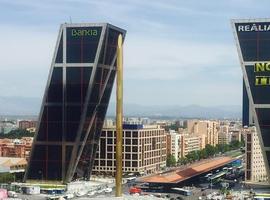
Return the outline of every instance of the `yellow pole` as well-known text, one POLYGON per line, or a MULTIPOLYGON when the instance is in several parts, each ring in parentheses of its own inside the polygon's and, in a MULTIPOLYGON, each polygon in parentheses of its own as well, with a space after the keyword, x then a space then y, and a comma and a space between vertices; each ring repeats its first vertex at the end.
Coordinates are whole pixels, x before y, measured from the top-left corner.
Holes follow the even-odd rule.
POLYGON ((123 112, 123 48, 122 44, 123 44, 122 40, 122 36, 120 33, 118 37, 117 54, 117 77, 116 102, 116 154, 116 178, 115 176, 116 182, 116 191, 115 196, 117 197, 121 197, 122 195, 122 141, 123 135, 122 137, 123 132, 122 128, 123 112))

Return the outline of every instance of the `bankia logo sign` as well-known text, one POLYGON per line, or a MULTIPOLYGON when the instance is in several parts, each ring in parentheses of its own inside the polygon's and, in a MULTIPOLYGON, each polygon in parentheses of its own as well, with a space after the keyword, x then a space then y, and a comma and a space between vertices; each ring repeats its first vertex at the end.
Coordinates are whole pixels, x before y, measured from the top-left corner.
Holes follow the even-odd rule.
POLYGON ((71 34, 73 37, 84 36, 97 36, 98 34, 98 30, 94 29, 87 29, 89 30, 81 29, 73 29, 71 30, 71 34))

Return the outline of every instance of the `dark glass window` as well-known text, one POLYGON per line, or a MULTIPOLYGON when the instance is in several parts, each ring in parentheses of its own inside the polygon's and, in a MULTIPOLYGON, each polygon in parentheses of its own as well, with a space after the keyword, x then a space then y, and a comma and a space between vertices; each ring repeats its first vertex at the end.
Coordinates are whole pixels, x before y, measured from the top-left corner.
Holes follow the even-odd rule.
POLYGON ((269 54, 270 50, 270 33, 268 33, 268 38, 266 39, 262 39, 259 34, 258 51, 257 49, 258 53, 258 57, 259 56, 258 60, 269 60, 270 56, 269 54))
POLYGON ((129 146, 125 146, 125 152, 131 152, 131 147, 129 146))
MULTIPOLYGON (((102 46, 99 57, 99 62, 97 63, 102 64, 104 64, 104 60, 105 50, 105 46, 106 42, 104 41, 103 40, 102 46)), ((107 38, 107 34, 105 31, 105 35, 104 38, 107 38)))
POLYGON ((259 123, 260 129, 261 129, 261 133, 264 144, 264 146, 269 147, 270 147, 270 117, 269 119, 270 113, 270 108, 257 108, 256 111, 259 123))
POLYGON ((251 143, 247 143, 247 151, 251 151, 251 143))
POLYGON ((108 84, 106 86, 105 91, 103 95, 103 99, 102 97, 101 102, 103 104, 108 104, 111 94, 112 88, 114 82, 115 76, 115 71, 112 71, 110 75, 110 77, 108 81, 108 84))
POLYGON ((48 133, 48 141, 61 141, 62 139, 62 122, 49 122, 47 123, 48 133))
POLYGON ((61 39, 60 39, 58 48, 55 62, 58 63, 63 63, 63 37, 61 34, 61 39))
POLYGON ((125 167, 130 167, 131 166, 130 161, 125 161, 125 167))
POLYGON ((246 173, 246 178, 247 180, 251 180, 251 173, 252 172, 248 171, 246 173))
POLYGON ((89 103, 93 104, 97 104, 99 102, 101 93, 101 88, 99 84, 94 84, 92 88, 91 95, 90 94, 90 99, 89 103))
POLYGON ((131 131, 125 131, 125 136, 130 138, 131 136, 131 131))
POLYGON ((112 153, 107 153, 107 159, 112 159, 112 153))
POLYGON ((112 166, 112 161, 107 161, 107 166, 112 166))
POLYGON ((105 147, 106 149, 106 140, 102 138, 101 140, 100 138, 100 158, 104 158, 103 159, 105 158, 106 151, 105 147))
POLYGON ((138 152, 138 146, 133 146, 132 148, 132 152, 138 152))
POLYGON ((79 125, 81 114, 81 106, 73 106, 69 105, 67 106, 66 107, 66 117, 65 126, 66 140, 69 141, 75 141, 75 140, 77 133, 79 125))
MULTIPOLYGON (((239 31, 237 32, 240 46, 244 61, 254 61, 265 60, 269 60, 270 56, 268 53, 270 49, 269 47, 270 41, 269 42, 270 36, 270 35, 269 31, 239 31)), ((259 23, 240 23, 236 24, 236 28, 238 31, 238 26, 248 25, 251 26, 254 24, 260 25, 264 26, 264 25, 268 26, 270 24, 268 23, 269 22, 265 23, 257 22, 259 23)))
POLYGON ((155 150, 156 148, 156 138, 152 138, 152 150, 155 150))
POLYGON ((270 151, 266 151, 266 155, 268 162, 268 166, 270 163, 270 151))
POLYGON ((32 160, 35 161, 33 160, 38 160, 42 161, 43 159, 43 162, 46 158, 46 146, 44 145, 35 145, 34 149, 33 156, 32 160))
POLYGON ((257 41, 255 40, 240 40, 240 45, 244 61, 252 61, 257 60, 257 41))
POLYGON ((138 158, 138 154, 132 154, 132 159, 135 160, 133 159, 137 160, 138 158))
POLYGON ((66 132, 66 140, 69 141, 75 141, 79 125, 79 122, 73 121, 75 122, 69 122, 65 124, 66 132))
POLYGON ((249 100, 247 92, 245 82, 244 84, 244 79, 243 81, 243 90, 242 105, 242 125, 245 126, 249 126, 249 115, 250 117, 249 108, 249 100))
POLYGON ((120 33, 121 32, 111 29, 109 29, 108 40, 106 51, 105 64, 108 65, 114 64, 112 62, 114 57, 116 54, 117 43, 118 37, 120 33))
POLYGON ((138 164, 137 161, 132 161, 132 167, 137 167, 138 164))
POLYGON ((105 166, 105 160, 100 160, 100 166, 105 166))
POLYGON ((132 143, 133 145, 137 145, 138 143, 138 139, 132 139, 132 143))
MULTIPOLYGON (((65 157, 66 162, 66 166, 68 166, 69 166, 69 163, 70 161, 73 148, 73 146, 66 146, 66 154, 65 152, 66 156, 66 159, 65 157)), ((66 171, 67 171, 67 167, 66 167, 66 171)))
POLYGON ((137 131, 133 131, 132 136, 134 137, 138 137, 138 132, 137 131))
POLYGON ((112 146, 107 145, 109 146, 107 146, 107 151, 110 152, 112 152, 112 148, 113 150, 112 146))
POLYGON ((100 27, 86 27, 82 28, 78 27, 76 28, 72 27, 74 28, 67 28, 67 63, 93 63, 95 59, 97 49, 101 32, 102 28, 100 27))
POLYGON ((96 71, 95 82, 97 84, 101 84, 101 85, 105 84, 107 78, 108 78, 109 71, 110 70, 99 66, 98 67, 96 71))
POLYGON ((107 137, 113 137, 113 132, 111 131, 107 131, 107 137))
POLYGON ((46 166, 45 161, 36 161, 32 160, 30 166, 29 164, 28 177, 30 179, 38 179, 42 180, 46 178, 45 175, 46 175, 45 166, 46 166))
POLYGON ((50 145, 46 148, 48 148, 48 160, 50 161, 54 161, 61 162, 62 160, 62 148, 59 144, 59 146, 54 145, 50 145))
POLYGON ((131 139, 126 139, 125 142, 126 145, 130 145, 131 143, 131 139))
POLYGON ((94 165, 96 166, 100 165, 99 164, 98 160, 95 160, 94 165))
POLYGON ((63 95, 62 93, 63 89, 62 76, 62 68, 60 67, 54 67, 52 74, 52 75, 49 87, 48 86, 47 102, 52 103, 57 103, 62 102, 63 98, 62 100, 63 95))
POLYGON ((250 142, 251 142, 251 134, 247 134, 247 141, 250 142))
POLYGON ((113 144, 112 139, 107 139, 107 144, 113 144))
POLYGON ((101 133, 101 137, 106 137, 106 131, 102 131, 101 133))
POLYGON ((61 141, 62 139, 62 107, 60 106, 44 106, 44 108, 40 124, 39 132, 38 137, 37 139, 40 141, 48 140, 49 141, 61 141))
POLYGON ((127 153, 125 155, 125 159, 131 159, 131 154, 127 153))
POLYGON ((67 102, 77 102, 83 104, 87 91, 90 77, 91 75, 92 68, 88 67, 69 67, 67 68, 66 77, 66 92, 67 102))

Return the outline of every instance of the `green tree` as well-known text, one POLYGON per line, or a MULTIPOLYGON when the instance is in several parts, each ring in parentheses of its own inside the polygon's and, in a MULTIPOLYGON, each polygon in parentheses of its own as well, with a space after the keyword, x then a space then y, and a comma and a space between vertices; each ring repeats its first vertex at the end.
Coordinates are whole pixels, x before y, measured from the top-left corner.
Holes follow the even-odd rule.
POLYGON ((215 147, 209 144, 208 143, 205 147, 205 149, 207 157, 211 157, 212 156, 216 153, 215 148, 215 147))
POLYGON ((0 183, 10 183, 14 181, 14 174, 8 173, 0 173, 0 183))
POLYGON ((193 162, 199 160, 200 159, 198 151, 193 151, 189 152, 186 156, 186 158, 187 158, 189 162, 193 162))
POLYGON ((188 159, 185 157, 183 157, 178 160, 178 164, 183 165, 187 164, 188 163, 188 159))
POLYGON ((243 143, 239 142, 241 141, 236 140, 234 142, 233 140, 230 144, 231 149, 235 150, 236 149, 240 149, 238 148, 242 147, 243 143))
POLYGON ((34 135, 34 133, 30 133, 30 132, 24 129, 16 129, 9 132, 10 133, 0 135, 0 138, 5 138, 14 139, 18 138, 19 139, 23 137, 33 137, 34 135))
POLYGON ((176 165, 176 160, 174 156, 170 154, 167 156, 166 165, 167 167, 171 167, 176 165))
POLYGON ((199 157, 199 159, 206 159, 207 158, 207 154, 205 149, 201 149, 203 150, 198 151, 199 157))

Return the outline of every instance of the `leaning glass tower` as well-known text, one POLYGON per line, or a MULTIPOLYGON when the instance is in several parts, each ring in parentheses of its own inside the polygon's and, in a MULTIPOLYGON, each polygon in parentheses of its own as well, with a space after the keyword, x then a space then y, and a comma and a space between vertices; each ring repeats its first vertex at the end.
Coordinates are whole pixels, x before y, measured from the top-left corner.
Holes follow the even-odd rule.
MULTIPOLYGON (((257 130, 268 175, 270 177, 270 126, 270 19, 248 19, 246 20, 232 20, 232 24, 237 47, 239 57, 243 74, 244 85, 243 94, 243 125, 255 125, 257 130)), ((248 171, 246 176, 249 176, 248 171)))
POLYGON ((69 182, 74 179, 79 178, 89 179, 93 165, 101 131, 106 113, 116 73, 116 57, 117 39, 119 34, 125 35, 125 30, 121 29, 110 24, 90 24, 62 24, 60 28, 55 50, 43 99, 38 123, 30 157, 24 179, 25 181, 32 180, 52 180, 64 182, 69 182))

